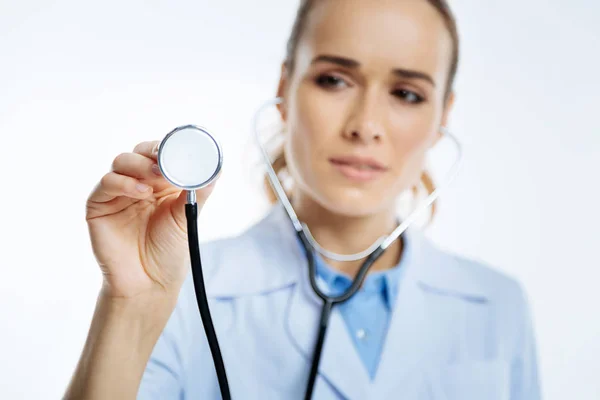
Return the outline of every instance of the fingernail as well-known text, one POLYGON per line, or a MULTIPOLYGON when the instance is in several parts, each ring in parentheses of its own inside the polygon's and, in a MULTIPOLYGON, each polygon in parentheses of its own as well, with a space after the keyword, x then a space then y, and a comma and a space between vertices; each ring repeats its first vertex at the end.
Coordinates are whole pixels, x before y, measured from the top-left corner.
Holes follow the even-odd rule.
POLYGON ((158 165, 157 164, 153 164, 152 167, 152 171, 155 175, 160 176, 161 176, 161 172, 158 165))
POLYGON ((139 183, 137 184, 136 185, 136 189, 141 192, 144 192, 148 190, 149 188, 149 186, 145 184, 139 183))

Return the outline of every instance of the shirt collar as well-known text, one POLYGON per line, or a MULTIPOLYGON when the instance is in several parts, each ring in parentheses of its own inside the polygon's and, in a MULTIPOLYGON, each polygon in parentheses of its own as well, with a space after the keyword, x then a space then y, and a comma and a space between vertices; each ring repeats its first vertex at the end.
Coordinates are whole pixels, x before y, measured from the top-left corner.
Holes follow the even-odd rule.
MULTIPOLYGON (((387 307, 391 310, 396 302, 398 292, 399 282, 402 272, 402 261, 395 266, 385 271, 374 271, 369 273, 366 278, 361 289, 366 292, 378 293, 383 297, 387 307)), ((330 294, 338 295, 346 291, 351 285, 353 280, 350 276, 342 272, 336 270, 328 264, 325 261, 320 254, 316 253, 315 258, 315 268, 318 277, 327 290, 330 294)), ((298 238, 298 244, 303 251, 302 244, 298 238)), ((403 250, 401 260, 404 255, 404 248, 403 250)))

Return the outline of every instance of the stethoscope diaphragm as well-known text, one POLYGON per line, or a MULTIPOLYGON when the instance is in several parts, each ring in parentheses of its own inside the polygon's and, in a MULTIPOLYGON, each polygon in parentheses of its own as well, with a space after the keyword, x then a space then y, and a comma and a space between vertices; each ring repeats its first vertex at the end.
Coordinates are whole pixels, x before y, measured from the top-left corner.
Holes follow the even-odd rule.
POLYGON ((223 155, 221 147, 217 140, 206 129, 193 125, 186 125, 173 129, 160 143, 158 154, 158 165, 163 176, 173 185, 183 190, 197 190, 209 185, 218 175, 221 169, 223 161, 223 155))

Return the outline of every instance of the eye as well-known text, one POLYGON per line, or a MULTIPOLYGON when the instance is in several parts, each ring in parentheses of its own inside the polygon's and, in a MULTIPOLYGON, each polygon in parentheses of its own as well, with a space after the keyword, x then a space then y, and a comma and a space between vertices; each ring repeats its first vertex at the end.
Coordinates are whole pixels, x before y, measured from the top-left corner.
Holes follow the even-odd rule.
POLYGON ((394 90, 393 95, 409 103, 414 104, 418 104, 424 101, 424 98, 421 96, 412 91, 404 89, 394 90))
POLYGON ((344 86, 346 86, 346 82, 342 79, 338 77, 333 75, 324 74, 317 77, 316 80, 317 85, 318 85, 325 88, 340 88, 344 86))

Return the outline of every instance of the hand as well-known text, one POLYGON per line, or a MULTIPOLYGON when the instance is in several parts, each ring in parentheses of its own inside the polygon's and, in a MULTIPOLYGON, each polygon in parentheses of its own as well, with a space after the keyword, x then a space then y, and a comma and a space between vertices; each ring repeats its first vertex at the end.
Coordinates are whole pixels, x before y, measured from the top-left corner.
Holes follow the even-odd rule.
MULTIPOLYGON (((131 153, 123 153, 115 158, 110 172, 104 175, 87 200, 86 215, 93 251, 104 276, 103 291, 111 297, 133 298, 141 295, 168 294, 177 295, 186 276, 189 257, 189 252, 185 211, 186 192, 171 185, 160 173, 157 163, 159 140, 139 143, 131 153)), ((214 187, 214 182, 205 188, 196 191, 198 213, 214 187)))

